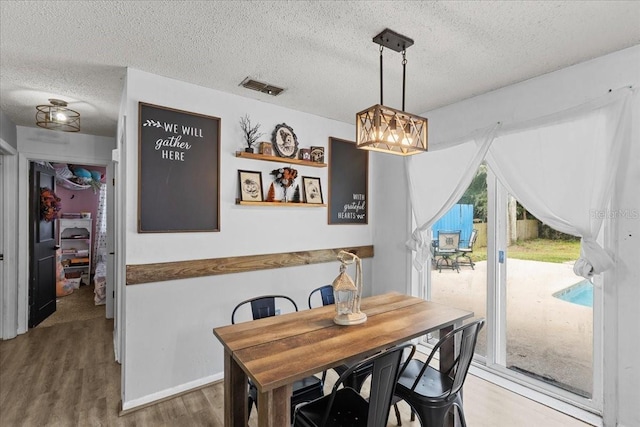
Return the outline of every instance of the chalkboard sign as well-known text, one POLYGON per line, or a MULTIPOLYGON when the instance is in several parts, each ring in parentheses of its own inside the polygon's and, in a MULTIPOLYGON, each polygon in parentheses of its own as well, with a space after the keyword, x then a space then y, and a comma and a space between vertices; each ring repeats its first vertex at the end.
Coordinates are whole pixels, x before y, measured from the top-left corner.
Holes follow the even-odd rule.
POLYGON ((187 112, 139 102, 139 177, 138 200, 138 232, 170 232, 219 231, 219 170, 220 148, 220 118, 187 112))
POLYGON ((329 137, 329 198, 328 209, 329 215, 328 224, 368 224, 368 151, 357 149, 354 142, 329 137))

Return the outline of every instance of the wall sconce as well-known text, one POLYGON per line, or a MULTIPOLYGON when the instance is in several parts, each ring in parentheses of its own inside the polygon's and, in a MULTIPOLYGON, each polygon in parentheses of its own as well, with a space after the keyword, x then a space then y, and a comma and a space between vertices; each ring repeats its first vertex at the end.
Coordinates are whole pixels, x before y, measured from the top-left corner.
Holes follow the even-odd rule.
POLYGON ((428 151, 428 122, 425 118, 405 112, 406 49, 413 44, 413 40, 386 28, 383 32, 374 37, 373 41, 380 45, 380 103, 356 114, 356 144, 358 148, 406 156, 428 151), (397 110, 383 105, 383 50, 384 46, 402 53, 403 75, 402 102, 402 110, 397 110))
POLYGON ((36 107, 37 111, 36 116, 36 124, 41 127, 52 130, 57 130, 67 132, 76 132, 80 131, 80 114, 73 110, 67 108, 67 102, 57 99, 49 99, 50 105, 39 105, 36 107))
POLYGON ((333 281, 333 287, 336 312, 334 319, 334 323, 341 325, 354 325, 364 323, 367 319, 366 314, 360 311, 360 304, 363 288, 361 259, 356 255, 352 253, 344 251, 340 251, 338 255, 338 259, 341 263, 339 276, 333 281), (355 283, 346 272, 347 265, 356 262, 356 279, 355 283))

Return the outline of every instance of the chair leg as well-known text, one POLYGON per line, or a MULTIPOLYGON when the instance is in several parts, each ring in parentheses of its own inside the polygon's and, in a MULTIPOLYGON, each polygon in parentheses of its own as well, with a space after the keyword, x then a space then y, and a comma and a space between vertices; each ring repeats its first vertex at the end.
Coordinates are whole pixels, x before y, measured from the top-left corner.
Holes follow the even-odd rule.
POLYGON ((397 405, 397 403, 396 403, 392 406, 394 406, 395 416, 396 414, 397 424, 398 426, 402 426, 402 423, 400 414, 399 409, 397 405))
POLYGON ((454 406, 457 410, 459 415, 460 421, 460 423, 462 427, 466 427, 466 421, 465 419, 463 410, 461 406, 457 404, 454 403, 454 406))
MULTIPOLYGON (((459 255, 458 258, 465 258, 469 261, 468 262, 464 262, 464 265, 468 265, 467 264, 471 266, 472 270, 474 270, 475 264, 472 260, 469 255, 463 254, 464 255, 459 255)), ((456 259, 457 261, 457 258, 456 259)))

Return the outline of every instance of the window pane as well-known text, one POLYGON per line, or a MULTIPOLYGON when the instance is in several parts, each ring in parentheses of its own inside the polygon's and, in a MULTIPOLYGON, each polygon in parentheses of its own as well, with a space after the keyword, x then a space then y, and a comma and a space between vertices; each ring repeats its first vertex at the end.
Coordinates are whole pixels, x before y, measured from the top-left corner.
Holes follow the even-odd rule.
POLYGON ((513 198, 509 197, 507 231, 506 332, 507 337, 506 362, 507 368, 586 397, 592 396, 593 360, 593 287, 591 282, 573 274, 573 262, 579 257, 579 239, 560 233, 541 223, 529 213, 513 198))
MULTIPOLYGON (((479 168, 476 176, 461 199, 432 226, 432 252, 433 256, 431 279, 431 297, 432 301, 467 310, 473 311, 476 317, 486 317, 487 273, 486 251, 487 233, 486 215, 487 202, 486 167, 483 163, 479 168), (459 250, 451 254, 444 250, 440 251, 440 239, 445 247, 451 240, 447 238, 447 232, 459 232, 459 250), (472 239, 476 240, 471 244, 472 239)), ((487 325, 480 332, 476 346, 476 354, 486 358, 486 348, 487 325)))

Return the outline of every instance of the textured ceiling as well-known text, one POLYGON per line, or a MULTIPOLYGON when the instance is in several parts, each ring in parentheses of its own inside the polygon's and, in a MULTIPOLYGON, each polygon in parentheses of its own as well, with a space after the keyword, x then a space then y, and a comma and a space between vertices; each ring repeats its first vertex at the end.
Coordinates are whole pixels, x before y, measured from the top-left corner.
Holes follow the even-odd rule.
MULTIPOLYGON (((48 98, 61 98, 82 114, 82 133, 114 137, 126 66, 353 124, 356 112, 379 102, 378 45, 370 40, 386 27, 413 38, 416 43, 407 50, 407 111, 420 113, 640 43, 640 1, 206 1, 1 1, 0 6, 0 108, 16 125, 35 126, 35 105, 47 103, 48 98), (287 89, 277 98, 242 88, 239 84, 246 76, 287 89)), ((388 49, 385 53, 385 105, 401 108, 401 55, 388 49)))

